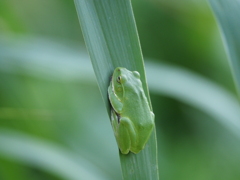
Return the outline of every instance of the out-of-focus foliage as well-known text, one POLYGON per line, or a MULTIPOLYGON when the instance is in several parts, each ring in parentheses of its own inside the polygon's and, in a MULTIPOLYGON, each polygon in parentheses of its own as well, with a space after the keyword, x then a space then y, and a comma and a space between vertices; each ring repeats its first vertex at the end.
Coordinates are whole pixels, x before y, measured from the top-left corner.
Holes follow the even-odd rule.
MULTIPOLYGON (((72 1, 62 0, 34 0, 30 1, 4 0, 0 2, 0 179, 6 180, 33 179, 59 180, 64 179, 96 179, 121 179, 121 173, 117 148, 107 114, 102 101, 88 56, 84 47, 76 12, 72 1)), ((146 63, 146 68, 153 108, 156 116, 156 124, 158 140, 158 155, 160 179, 169 180, 183 180, 187 179, 198 180, 208 179, 231 180, 238 180, 240 176, 239 168, 240 164, 238 128, 240 119, 237 119, 239 112, 233 80, 217 26, 207 2, 198 0, 170 1, 156 1, 132 0, 134 12, 140 37, 142 49, 146 60, 151 58, 154 63, 146 63), (225 115, 223 119, 221 113, 225 115)))
POLYGON ((232 0, 227 2, 228 1, 220 0, 209 0, 214 13, 215 13, 216 18, 218 21, 223 35, 223 39, 225 44, 226 49, 228 53, 230 63, 232 68, 233 74, 238 92, 240 96, 240 54, 239 50, 240 42, 240 35, 239 31, 240 25, 240 21, 236 18, 240 16, 240 2, 232 0))

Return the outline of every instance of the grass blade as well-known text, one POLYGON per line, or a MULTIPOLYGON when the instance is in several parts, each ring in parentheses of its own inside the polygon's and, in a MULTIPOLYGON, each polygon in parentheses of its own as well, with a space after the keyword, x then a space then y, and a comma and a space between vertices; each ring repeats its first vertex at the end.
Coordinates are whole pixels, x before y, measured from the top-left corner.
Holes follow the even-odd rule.
MULTIPOLYGON (((144 90, 147 95, 148 100, 150 101, 143 62, 139 41, 131 5, 129 0, 74 0, 85 40, 99 86, 105 104, 109 113, 110 108, 107 95, 107 88, 109 85, 110 78, 113 72, 116 67, 124 67, 130 70, 136 70, 141 74, 141 78, 144 90)), ((130 153, 127 155, 122 155, 120 152, 120 157, 124 179, 132 179, 130 180, 139 179, 158 179, 157 149, 156 140, 156 135, 154 130, 144 150, 136 155, 130 153)))
POLYGON ((149 85, 151 92, 158 93, 177 99, 199 109, 213 117, 217 122, 221 124, 232 132, 236 137, 240 138, 240 107, 237 98, 221 87, 214 83, 192 72, 180 67, 169 65, 152 63, 148 62, 146 64, 148 75, 148 79, 149 85), (160 77, 162 78, 155 78, 160 77))
POLYGON ((240 1, 236 0, 209 0, 209 1, 214 13, 221 30, 224 42, 225 47, 229 58, 232 69, 233 74, 238 92, 240 96, 240 53, 239 49, 240 45, 240 35, 239 31, 240 27, 240 23, 239 19, 240 15, 240 1))
POLYGON ((100 170, 92 164, 84 159, 74 155, 72 152, 69 152, 55 145, 36 138, 31 137, 28 135, 11 130, 0 129, 0 156, 10 158, 28 165, 34 166, 42 169, 49 172, 59 175, 64 178, 71 180, 88 179, 93 179, 97 180, 102 179, 110 179, 106 175, 102 174, 100 170), (93 175, 92 171, 96 172, 93 175))

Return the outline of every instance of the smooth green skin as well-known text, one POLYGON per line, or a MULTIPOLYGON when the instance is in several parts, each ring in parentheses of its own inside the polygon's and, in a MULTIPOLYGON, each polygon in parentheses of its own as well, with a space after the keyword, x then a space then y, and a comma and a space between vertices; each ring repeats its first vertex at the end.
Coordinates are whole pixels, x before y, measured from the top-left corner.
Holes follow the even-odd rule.
POLYGON ((117 67, 114 71, 108 90, 109 99, 112 106, 111 113, 111 122, 116 139, 119 148, 122 154, 128 154, 130 151, 136 154, 140 152, 144 147, 148 140, 152 132, 154 125, 154 115, 149 106, 147 98, 144 92, 140 78, 140 74, 136 71, 130 71, 122 67, 117 67))

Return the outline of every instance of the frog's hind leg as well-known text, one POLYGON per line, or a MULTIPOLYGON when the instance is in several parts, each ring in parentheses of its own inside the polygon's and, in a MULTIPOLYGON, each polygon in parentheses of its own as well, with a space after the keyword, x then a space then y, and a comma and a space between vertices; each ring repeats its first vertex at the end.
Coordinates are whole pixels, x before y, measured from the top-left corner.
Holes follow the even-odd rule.
POLYGON ((120 116, 116 114, 116 113, 112 108, 111 113, 111 122, 114 133, 118 146, 120 150, 123 154, 128 154, 129 150, 130 150, 131 144, 127 129, 127 128, 120 123, 120 116))
POLYGON ((118 132, 118 136, 117 141, 119 148, 121 152, 121 153, 126 154, 128 154, 130 150, 131 145, 131 141, 127 127, 126 127, 122 124, 120 124, 119 127, 118 132))
POLYGON ((133 123, 127 118, 122 118, 120 119, 119 130, 119 144, 120 149, 123 154, 127 154, 130 150, 131 152, 132 147, 135 147, 136 143, 136 131, 135 131, 133 123))

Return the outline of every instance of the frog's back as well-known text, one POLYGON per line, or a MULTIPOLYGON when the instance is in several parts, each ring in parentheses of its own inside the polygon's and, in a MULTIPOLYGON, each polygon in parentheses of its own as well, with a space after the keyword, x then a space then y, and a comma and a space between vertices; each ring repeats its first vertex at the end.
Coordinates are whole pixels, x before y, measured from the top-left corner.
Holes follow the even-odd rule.
POLYGON ((154 126, 154 115, 150 108, 147 97, 146 96, 143 89, 142 84, 139 73, 135 71, 129 71, 125 69, 125 71, 124 69, 126 75, 124 78, 125 80, 123 84, 124 88, 122 103, 123 105, 122 114, 127 117, 133 122, 134 128, 136 132, 135 134, 137 135, 135 142, 131 142, 131 147, 130 151, 137 153, 141 150, 143 149, 149 138, 152 133, 152 130, 154 126))
POLYGON ((136 138, 136 142, 132 142, 131 149, 132 152, 137 153, 141 150, 143 149, 149 138, 152 132, 152 130, 154 126, 154 115, 150 108, 146 97, 144 93, 140 92, 134 99, 130 99, 133 101, 130 104, 126 103, 126 108, 125 106, 123 110, 125 111, 126 116, 131 117, 131 119, 134 123, 133 124, 135 125, 134 128, 138 137, 136 138), (128 108, 127 107, 127 106, 132 106, 128 108))

